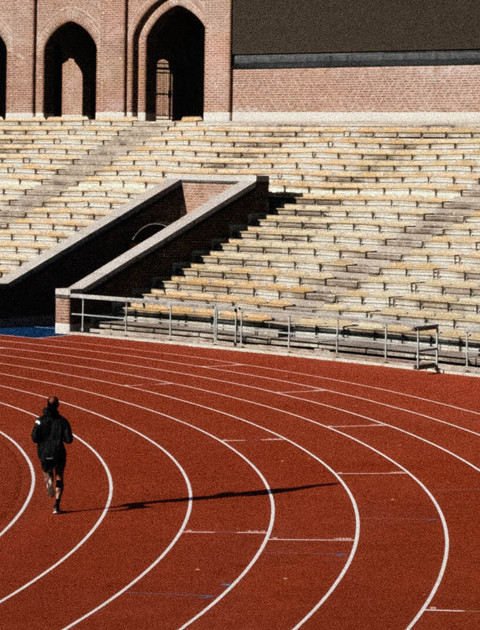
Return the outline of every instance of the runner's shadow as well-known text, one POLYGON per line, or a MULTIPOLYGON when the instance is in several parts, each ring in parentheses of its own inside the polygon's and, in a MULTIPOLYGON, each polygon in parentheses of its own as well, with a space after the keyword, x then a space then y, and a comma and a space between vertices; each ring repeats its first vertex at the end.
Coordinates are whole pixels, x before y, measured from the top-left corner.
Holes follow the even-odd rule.
MULTIPOLYGON (((331 483, 313 484, 291 487, 266 489, 235 492, 225 492, 208 495, 202 495, 190 497, 181 497, 129 502, 111 506, 108 511, 112 512, 129 511, 150 508, 156 505, 163 504, 202 501, 225 499, 240 497, 253 497, 273 495, 335 486, 339 485, 336 481, 331 483)), ((92 508, 83 510, 66 510, 65 513, 76 513, 102 510, 104 508, 92 508)))

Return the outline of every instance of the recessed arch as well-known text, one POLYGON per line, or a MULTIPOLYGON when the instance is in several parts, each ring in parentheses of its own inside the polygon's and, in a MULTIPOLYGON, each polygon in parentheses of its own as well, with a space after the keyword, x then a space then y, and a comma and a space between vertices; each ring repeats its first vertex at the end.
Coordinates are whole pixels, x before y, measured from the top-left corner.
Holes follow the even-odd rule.
POLYGON ((147 37, 146 54, 146 119, 164 118, 166 109, 170 112, 169 118, 178 119, 187 116, 203 116, 205 30, 201 21, 184 7, 174 7, 158 19, 147 37), (165 86, 160 84, 169 82, 171 92, 169 104, 165 104, 166 97, 162 97, 165 86), (168 64, 169 77, 164 76, 168 64))
POLYGON ((84 28, 73 22, 68 22, 57 29, 50 37, 45 47, 44 74, 44 116, 80 115, 94 118, 96 110, 96 77, 97 55, 95 42, 84 28))
POLYGON ((202 115, 203 109, 205 50, 205 17, 203 13, 203 3, 199 0, 164 0, 152 6, 150 10, 142 15, 138 14, 134 21, 136 26, 131 48, 132 66, 128 89, 132 112, 142 118, 156 119, 155 95, 156 91, 156 67, 160 58, 168 61, 172 74, 172 88, 175 81, 177 86, 173 88, 172 118, 190 115, 202 115), (180 96, 186 92, 182 88, 189 69, 194 76, 190 92, 191 96, 196 91, 194 114, 185 113, 192 109, 192 104, 185 106, 185 102, 180 96), (167 40, 176 38, 177 48, 173 46, 163 55, 161 48, 165 51, 167 40), (190 40, 183 50, 178 51, 185 36, 181 33, 191 33, 195 37, 186 36, 190 40), (193 64, 185 63, 185 57, 195 60, 193 64), (188 71, 182 73, 182 66, 188 71), (196 64, 196 69, 191 67, 196 64))

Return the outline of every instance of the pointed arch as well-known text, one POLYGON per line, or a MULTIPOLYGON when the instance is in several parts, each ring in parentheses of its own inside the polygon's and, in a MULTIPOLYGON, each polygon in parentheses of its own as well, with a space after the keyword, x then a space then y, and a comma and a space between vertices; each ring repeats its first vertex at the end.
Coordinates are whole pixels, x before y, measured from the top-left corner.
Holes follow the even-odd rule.
POLYGON ((94 40, 83 27, 74 22, 67 22, 58 28, 50 37, 46 43, 44 57, 44 116, 80 115, 94 118, 96 109, 96 80, 97 50, 94 40))
POLYGON ((137 25, 133 41, 132 59, 133 63, 133 73, 131 79, 131 93, 132 111, 141 117, 156 118, 155 106, 155 70, 158 59, 164 58, 169 62, 172 72, 173 92, 172 117, 177 118, 188 115, 201 115, 203 111, 205 48, 205 20, 202 1, 198 0, 167 0, 156 4, 147 14, 137 17, 137 25))

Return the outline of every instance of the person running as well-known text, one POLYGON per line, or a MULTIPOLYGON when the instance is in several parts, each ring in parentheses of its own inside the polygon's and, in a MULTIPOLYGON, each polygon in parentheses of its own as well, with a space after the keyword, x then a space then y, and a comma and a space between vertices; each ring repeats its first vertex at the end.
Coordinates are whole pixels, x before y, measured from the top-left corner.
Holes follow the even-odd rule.
POLYGON ((55 502, 53 510, 53 514, 61 514, 60 502, 63 493, 64 483, 63 479, 66 462, 66 450, 64 444, 70 444, 74 441, 69 421, 58 413, 59 402, 57 396, 50 396, 47 401, 47 407, 44 408, 43 413, 35 422, 32 432, 32 441, 37 444, 37 451, 44 476, 47 492, 50 497, 55 497, 55 502))

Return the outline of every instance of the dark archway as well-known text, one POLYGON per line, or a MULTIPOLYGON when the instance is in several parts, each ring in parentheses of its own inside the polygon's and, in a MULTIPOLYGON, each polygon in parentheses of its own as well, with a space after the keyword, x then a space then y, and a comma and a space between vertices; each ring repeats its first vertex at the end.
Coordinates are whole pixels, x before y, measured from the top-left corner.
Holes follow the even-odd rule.
POLYGON ((73 114, 79 114, 91 118, 95 118, 96 106, 96 46, 90 35, 81 26, 71 22, 59 28, 50 38, 46 45, 45 54, 44 111, 45 116, 57 116, 73 114))
POLYGON ((178 119, 187 116, 203 116, 204 54, 205 30, 202 23, 190 12, 179 7, 167 12, 153 27, 147 40, 146 114, 148 119, 167 117, 178 119))
POLYGON ((7 50, 5 44, 0 37, 0 117, 5 118, 6 114, 6 85, 7 75, 6 71, 7 67, 7 50))

